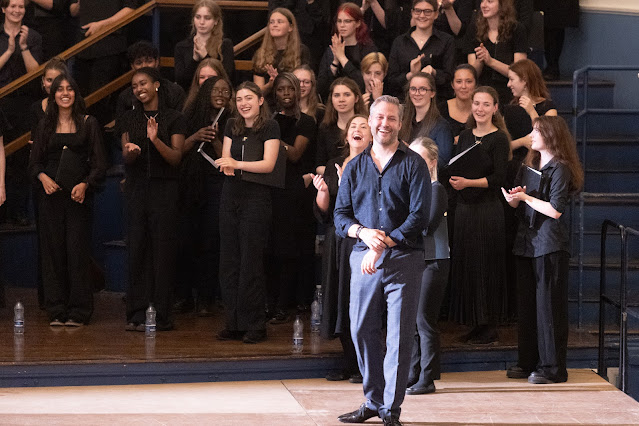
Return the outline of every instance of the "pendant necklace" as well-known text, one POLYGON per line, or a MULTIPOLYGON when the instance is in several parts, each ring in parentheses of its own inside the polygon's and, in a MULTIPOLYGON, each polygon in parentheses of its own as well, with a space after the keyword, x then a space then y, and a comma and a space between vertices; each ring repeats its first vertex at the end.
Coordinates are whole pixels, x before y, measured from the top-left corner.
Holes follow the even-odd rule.
POLYGON ((155 114, 156 115, 149 116, 145 113, 143 113, 145 117, 147 120, 147 121, 152 118, 154 119, 158 116, 159 112, 155 114))

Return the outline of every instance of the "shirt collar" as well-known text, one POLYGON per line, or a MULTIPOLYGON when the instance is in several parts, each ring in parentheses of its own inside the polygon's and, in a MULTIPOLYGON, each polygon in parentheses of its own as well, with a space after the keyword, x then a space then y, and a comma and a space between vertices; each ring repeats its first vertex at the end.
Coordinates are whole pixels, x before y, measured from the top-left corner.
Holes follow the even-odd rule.
MULTIPOLYGON (((400 139, 399 140, 399 144, 397 150, 402 152, 405 153, 408 151, 409 147, 400 139)), ((373 143, 369 144, 367 148, 365 148, 364 153, 367 153, 365 154, 370 155, 371 149, 372 151, 373 143)))
POLYGON ((555 156, 549 162, 542 167, 540 171, 547 169, 555 168, 559 162, 558 161, 555 156))

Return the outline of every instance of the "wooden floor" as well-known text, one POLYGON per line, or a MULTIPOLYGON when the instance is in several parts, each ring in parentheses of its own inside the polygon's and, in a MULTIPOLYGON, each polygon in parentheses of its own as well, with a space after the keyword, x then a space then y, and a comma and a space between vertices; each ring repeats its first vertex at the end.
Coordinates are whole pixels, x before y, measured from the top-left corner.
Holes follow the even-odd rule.
MULTIPOLYGON (((321 425, 338 425, 337 416, 358 407, 363 400, 361 385, 315 379, 301 380, 144 385, 36 388, 8 388, 0 390, 0 423, 4 425, 150 425, 254 425, 267 426, 283 424, 292 426, 321 425)), ((576 424, 581 425, 609 424, 620 425, 639 425, 639 404, 589 370, 570 370, 568 383, 552 385, 532 385, 523 380, 507 380, 503 371, 446 373, 436 382, 437 392, 431 395, 407 396, 402 408, 402 420, 409 425, 457 425, 461 424, 492 425, 576 424)), ((371 419, 366 424, 381 424, 380 419, 371 419)))
MULTIPOLYGON (((45 312, 38 309, 35 289, 7 288, 6 293, 6 307, 0 310, 0 365, 17 365, 84 363, 118 363, 165 362, 170 361, 193 362, 255 358, 278 358, 291 356, 292 322, 268 326, 268 341, 255 345, 249 345, 238 342, 219 342, 213 335, 223 327, 223 313, 220 309, 213 317, 201 318, 193 314, 176 315, 176 330, 168 332, 159 332, 152 347, 146 346, 143 332, 124 332, 125 310, 122 294, 104 292, 95 294, 95 309, 91 324, 77 329, 62 327, 50 327, 45 312), (13 311, 12 307, 16 300, 22 300, 25 306, 26 330, 23 342, 14 342, 12 325, 13 311)), ((336 356, 341 355, 341 347, 338 340, 324 340, 310 335, 308 317, 305 322, 306 342, 303 353, 297 357, 336 356)), ((467 330, 463 327, 443 322, 442 346, 444 351, 473 349, 456 341, 457 337, 467 330)), ((516 348, 515 326, 500 327, 500 343, 487 349, 501 350, 516 348)), ((569 344, 573 348, 593 348, 597 346, 596 336, 590 333, 571 332, 569 344)))

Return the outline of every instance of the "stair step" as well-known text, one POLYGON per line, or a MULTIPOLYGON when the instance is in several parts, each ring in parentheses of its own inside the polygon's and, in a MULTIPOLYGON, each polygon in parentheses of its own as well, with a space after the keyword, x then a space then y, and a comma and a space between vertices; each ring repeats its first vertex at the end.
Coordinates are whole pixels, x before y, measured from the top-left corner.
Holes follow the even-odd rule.
POLYGON ((639 170, 637 170, 635 165, 635 170, 604 170, 591 170, 587 172, 586 171, 584 188, 589 191, 598 192, 630 191, 639 188, 639 170))
MULTIPOLYGON (((612 107, 614 103, 614 89, 615 85, 614 81, 606 80, 589 80, 588 89, 588 99, 589 107, 597 106, 598 107, 612 107)), ((562 80, 560 81, 546 82, 554 103, 561 109, 565 109, 572 110, 573 100, 573 84, 572 80, 562 80)), ((579 87, 578 105, 583 105, 584 87, 582 82, 579 87)))

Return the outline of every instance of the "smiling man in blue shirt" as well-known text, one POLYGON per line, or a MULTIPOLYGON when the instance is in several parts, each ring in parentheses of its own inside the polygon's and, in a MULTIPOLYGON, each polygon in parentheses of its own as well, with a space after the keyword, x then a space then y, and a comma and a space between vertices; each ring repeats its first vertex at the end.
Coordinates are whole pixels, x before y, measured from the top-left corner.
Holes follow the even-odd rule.
POLYGON ((343 173, 334 214, 337 235, 359 239, 350 257, 351 275, 350 317, 352 334, 367 400, 358 410, 339 416, 340 421, 346 423, 360 423, 377 416, 383 419, 385 425, 399 425, 400 407, 406 391, 421 280, 424 268, 422 232, 428 224, 431 190, 430 178, 427 166, 423 159, 398 139, 402 116, 399 100, 390 96, 381 96, 371 105, 369 123, 373 136, 373 145, 349 162, 343 173), (382 341, 384 306, 387 312, 386 355, 382 341))

